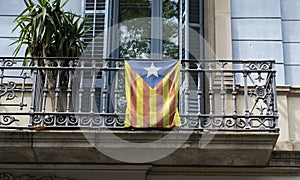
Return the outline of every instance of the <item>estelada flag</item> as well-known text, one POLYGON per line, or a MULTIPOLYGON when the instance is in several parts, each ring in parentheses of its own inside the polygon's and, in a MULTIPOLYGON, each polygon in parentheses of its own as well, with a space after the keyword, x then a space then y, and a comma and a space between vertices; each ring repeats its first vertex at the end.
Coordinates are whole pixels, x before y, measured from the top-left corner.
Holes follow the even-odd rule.
POLYGON ((125 85, 127 106, 125 118, 125 127, 144 128, 169 128, 181 125, 178 109, 178 96, 179 86, 180 66, 181 62, 177 60, 159 61, 147 61, 125 60, 125 85))

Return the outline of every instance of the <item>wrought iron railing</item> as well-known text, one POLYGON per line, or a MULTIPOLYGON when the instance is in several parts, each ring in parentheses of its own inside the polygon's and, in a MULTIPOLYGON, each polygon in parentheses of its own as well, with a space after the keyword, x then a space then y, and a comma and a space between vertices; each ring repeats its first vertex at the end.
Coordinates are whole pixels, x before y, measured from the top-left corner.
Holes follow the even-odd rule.
MULTIPOLYGON (((124 82, 124 76, 123 59, 103 59, 41 58, 23 58, 1 57, 0 62, 0 114, 1 120, 0 127, 4 128, 65 127, 88 127, 100 129, 105 128, 124 128, 124 114, 126 106, 124 82)), ((182 60, 179 99, 178 106, 182 123, 182 129, 196 129, 229 130, 233 131, 240 130, 265 130, 269 131, 277 130, 278 125, 277 121, 278 117, 276 94, 276 72, 274 68, 274 61, 246 61, 206 60, 198 61, 192 60, 182 60)))

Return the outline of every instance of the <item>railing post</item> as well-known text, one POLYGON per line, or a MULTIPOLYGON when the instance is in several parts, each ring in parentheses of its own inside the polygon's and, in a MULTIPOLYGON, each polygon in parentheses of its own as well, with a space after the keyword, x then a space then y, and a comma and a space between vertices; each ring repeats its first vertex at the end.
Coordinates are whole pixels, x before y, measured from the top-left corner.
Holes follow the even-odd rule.
POLYGON ((198 128, 202 128, 202 116, 201 118, 202 113, 201 111, 203 107, 202 106, 203 101, 202 98, 203 93, 202 86, 202 79, 201 75, 203 72, 203 63, 199 62, 198 64, 197 62, 197 66, 198 80, 197 89, 198 109, 198 128))
POLYGON ((107 86, 108 78, 107 71, 108 67, 108 63, 109 62, 105 61, 103 63, 103 100, 102 113, 106 113, 106 109, 107 111, 106 106, 108 105, 107 102, 107 95, 108 91, 107 86))
POLYGON ((275 127, 273 128, 277 128, 278 126, 278 113, 277 98, 276 82, 276 71, 274 65, 275 67, 275 63, 273 62, 272 61, 272 65, 273 69, 272 67, 273 73, 272 71, 273 75, 272 73, 273 77, 272 76, 273 80, 273 84, 272 82, 273 86, 272 84, 273 96, 274 97, 273 99, 274 103, 273 101, 274 107, 274 114, 273 114, 275 117, 275 127))
POLYGON ((67 94, 67 105, 66 112, 69 113, 71 108, 71 106, 72 100, 71 102, 72 94, 71 96, 72 90, 73 75, 73 71, 70 69, 72 69, 74 64, 73 60, 70 60, 69 62, 69 66, 70 70, 68 72, 69 76, 68 79, 67 94))
MULTIPOLYGON (((118 113, 118 104, 120 91, 119 86, 119 77, 120 71, 119 73, 121 64, 120 62, 116 62, 116 66, 117 70, 115 76, 115 81, 114 96, 115 100, 114 101, 114 111, 115 115, 118 113)), ((117 122, 117 116, 115 116, 114 123, 115 122, 117 122)), ((115 123, 116 126, 117 123, 115 123)))
POLYGON ((209 111, 211 117, 214 113, 214 97, 213 84, 212 67, 212 63, 209 63, 208 68, 209 66, 209 102, 210 106, 209 111))
POLYGON ((201 114, 202 105, 201 107, 202 100, 202 92, 203 94, 201 84, 202 83, 201 79, 202 81, 201 75, 203 68, 202 70, 202 66, 203 64, 199 62, 198 64, 197 62, 197 66, 198 80, 197 88, 198 104, 198 116, 202 115, 201 114))
MULTIPOLYGON (((71 108, 71 104, 72 102, 71 100, 72 96, 71 94, 72 90, 73 74, 72 70, 73 66, 73 60, 68 59, 69 63, 68 61, 68 66, 69 68, 67 72, 68 76, 67 79, 66 96, 66 112, 69 113, 71 108)), ((71 121, 72 119, 72 118, 70 114, 67 114, 66 119, 66 125, 68 125, 73 123, 75 123, 71 121)))
POLYGON ((35 125, 32 123, 34 123, 36 107, 36 103, 37 99, 36 98, 37 89, 38 83, 37 85, 38 79, 38 68, 37 70, 38 64, 38 60, 34 59, 31 60, 34 61, 34 68, 32 73, 32 77, 33 81, 32 88, 31 101, 30 110, 29 114, 30 113, 29 125, 27 126, 31 126, 35 125))
MULTIPOLYGON (((61 73, 61 60, 59 60, 61 59, 57 60, 57 72, 55 92, 55 112, 57 112, 61 110, 60 107, 61 109, 62 104, 59 103, 59 97, 61 89, 60 85, 61 73)), ((60 98, 62 98, 61 96, 60 98)))
POLYGON ((221 105, 222 103, 221 111, 222 115, 225 115, 225 93, 224 78, 224 68, 227 63, 223 63, 222 61, 221 66, 221 89, 220 93, 221 97, 221 105))
POLYGON ((96 72, 95 74, 96 66, 94 58, 92 61, 92 73, 91 71, 92 75, 91 73, 92 77, 92 82, 90 90, 90 112, 92 115, 95 111, 94 108, 95 104, 95 100, 96 84, 95 85, 96 77, 96 72))
POLYGON ((23 110, 23 106, 25 106, 24 102, 25 90, 26 79, 30 77, 26 75, 28 74, 25 72, 22 74, 23 82, 22 80, 21 95, 20 110, 23 110))
POLYGON ((247 64, 245 63, 243 63, 243 70, 244 86, 244 93, 245 109, 245 119, 246 127, 244 128, 249 129, 249 110, 248 95, 248 83, 247 78, 248 74, 247 69, 247 64))
POLYGON ((91 121, 90 126, 93 126, 93 123, 95 115, 94 116, 95 110, 95 100, 96 86, 95 81, 96 83, 96 64, 95 59, 92 59, 92 82, 90 92, 90 123, 91 121))
POLYGON ((81 69, 79 69, 79 89, 78 93, 79 91, 78 104, 78 109, 79 117, 80 117, 78 122, 78 126, 80 126, 82 121, 83 116, 81 115, 82 111, 82 100, 84 91, 84 87, 83 83, 84 79, 84 70, 85 64, 84 60, 82 60, 80 61, 81 69))
POLYGON ((42 112, 45 113, 46 111, 46 103, 47 99, 48 85, 48 72, 49 64, 49 60, 46 60, 45 69, 45 77, 43 89, 43 93, 42 106, 42 112))
POLYGON ((236 74, 237 73, 233 72, 233 82, 232 93, 233 107, 233 114, 236 115, 237 115, 237 96, 236 81, 236 74))
POLYGON ((185 91, 185 124, 189 125, 188 124, 189 118, 188 113, 189 115, 189 98, 190 94, 189 83, 189 63, 187 63, 189 62, 185 63, 185 80, 186 84, 185 91))
MULTIPOLYGON (((0 81, 1 84, 3 84, 4 71, 5 70, 1 68, 0 81)), ((3 63, 4 64, 0 65, 4 67, 5 66, 4 63, 5 59, 3 57, 2 61, 3 59, 3 63)))

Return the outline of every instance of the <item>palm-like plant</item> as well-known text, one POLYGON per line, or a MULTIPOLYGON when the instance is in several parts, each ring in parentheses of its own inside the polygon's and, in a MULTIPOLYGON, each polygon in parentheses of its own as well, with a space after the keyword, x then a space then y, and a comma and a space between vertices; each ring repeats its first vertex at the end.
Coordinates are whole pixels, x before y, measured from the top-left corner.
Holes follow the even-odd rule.
MULTIPOLYGON (((53 66, 57 66, 57 62, 55 61, 50 62, 46 57, 78 57, 82 55, 84 51, 84 44, 82 38, 87 37, 85 35, 89 28, 85 29, 85 24, 87 19, 70 12, 65 12, 63 8, 67 1, 62 4, 60 0, 38 0, 38 3, 33 3, 32 0, 23 0, 27 8, 14 20, 17 24, 13 31, 20 30, 19 38, 12 44, 19 44, 15 50, 14 55, 18 54, 22 46, 26 46, 25 57, 42 57, 42 59, 38 61, 31 60, 29 65, 33 65, 37 62, 39 66, 43 66, 48 65, 53 66)), ((48 90, 52 103, 52 108, 54 111, 55 101, 55 94, 56 76, 57 72, 53 71, 48 71, 47 75, 48 83, 48 90)), ((68 66, 69 64, 68 60, 64 59, 60 66, 68 66)), ((28 65, 29 61, 24 60, 24 65, 28 65)), ((60 105, 59 111, 63 111, 63 109, 60 105)), ((43 75, 45 76, 45 71, 43 71, 43 75)))

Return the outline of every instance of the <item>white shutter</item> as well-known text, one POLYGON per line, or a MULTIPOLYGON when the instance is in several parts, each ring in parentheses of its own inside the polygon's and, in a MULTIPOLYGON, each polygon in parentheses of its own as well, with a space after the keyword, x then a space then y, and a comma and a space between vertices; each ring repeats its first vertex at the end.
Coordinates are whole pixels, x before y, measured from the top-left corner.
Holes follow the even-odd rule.
POLYGON ((188 33, 189 16, 188 9, 188 0, 180 0, 179 5, 180 6, 179 19, 179 57, 181 59, 188 59, 188 52, 189 46, 188 48, 189 43, 187 43, 188 41, 188 33))
POLYGON ((87 35, 89 36, 93 36, 96 38, 85 38, 84 41, 86 45, 85 54, 85 56, 90 57, 96 57, 101 58, 106 55, 105 54, 106 38, 105 29, 107 26, 107 21, 108 1, 106 0, 85 0, 85 16, 87 16, 88 20, 87 19, 86 28, 93 24, 93 27, 88 31, 87 35))
MULTIPOLYGON (((203 0, 181 0, 180 3, 180 59, 203 59, 204 55, 203 46, 203 38, 201 38, 203 34, 203 0)), ((189 92, 188 105, 188 113, 198 113, 198 107, 197 90, 195 86, 198 82, 198 72, 191 72, 192 79, 191 77, 188 82, 184 81, 181 94, 185 94, 185 90, 187 87, 189 92)), ((204 92, 202 96, 201 108, 202 107, 201 111, 204 112, 205 107, 204 106, 204 92)), ((202 80, 201 82, 203 88, 204 86, 204 74, 200 74, 202 80)), ((190 68, 196 69, 196 65, 191 62, 190 68)), ((204 91, 204 88, 201 89, 204 91)))
POLYGON ((203 44, 201 36, 203 35, 203 1, 201 0, 189 0, 189 26, 190 30, 189 35, 189 59, 203 59, 204 55, 203 52, 203 48, 202 44, 203 44))

